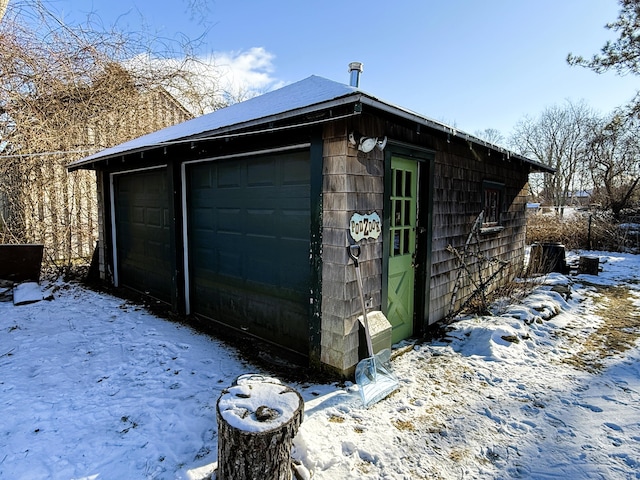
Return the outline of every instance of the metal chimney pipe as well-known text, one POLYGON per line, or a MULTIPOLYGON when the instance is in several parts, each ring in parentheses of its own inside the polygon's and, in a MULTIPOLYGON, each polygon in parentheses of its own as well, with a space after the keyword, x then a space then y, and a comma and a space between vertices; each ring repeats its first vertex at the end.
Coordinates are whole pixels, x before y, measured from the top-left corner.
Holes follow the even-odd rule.
POLYGON ((359 86, 360 74, 363 70, 363 64, 360 62, 352 62, 349 64, 350 80, 350 86, 358 88, 359 86))

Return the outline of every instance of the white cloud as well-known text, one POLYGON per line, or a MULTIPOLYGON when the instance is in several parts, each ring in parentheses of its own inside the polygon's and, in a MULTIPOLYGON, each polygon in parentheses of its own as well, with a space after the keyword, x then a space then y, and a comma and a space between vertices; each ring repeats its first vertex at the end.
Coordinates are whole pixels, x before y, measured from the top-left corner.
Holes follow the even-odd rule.
POLYGON ((238 102, 284 85, 284 83, 273 76, 275 55, 260 47, 255 47, 245 51, 219 52, 189 60, 181 59, 157 59, 145 54, 138 56, 125 63, 128 69, 140 72, 148 71, 147 78, 158 80, 157 73, 161 71, 171 72, 179 69, 193 72, 198 75, 185 82, 169 74, 164 80, 159 82, 190 110, 196 115, 208 113, 225 104, 238 102))
POLYGON ((282 86, 282 82, 273 77, 274 67, 273 63, 275 55, 269 52, 262 47, 255 47, 246 51, 216 52, 210 59, 203 59, 204 64, 212 66, 215 72, 219 75, 220 87, 227 92, 232 99, 241 100, 272 89, 282 86))

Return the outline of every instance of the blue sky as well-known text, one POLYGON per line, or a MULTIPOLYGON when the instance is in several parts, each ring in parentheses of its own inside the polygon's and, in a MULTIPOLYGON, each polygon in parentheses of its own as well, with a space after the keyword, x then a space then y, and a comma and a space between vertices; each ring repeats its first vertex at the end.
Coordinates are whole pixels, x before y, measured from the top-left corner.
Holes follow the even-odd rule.
POLYGON ((80 21, 91 11, 107 25, 115 23, 124 30, 146 28, 166 38, 201 38, 199 53, 205 56, 213 55, 217 63, 233 65, 237 80, 256 84, 262 90, 300 80, 314 74, 345 83, 350 82, 347 67, 350 61, 364 62, 360 87, 379 98, 472 133, 488 128, 498 129, 505 137, 524 115, 536 116, 547 106, 582 100, 599 112, 605 113, 631 99, 640 84, 633 76, 619 77, 612 73, 599 75, 587 69, 567 66, 565 59, 568 52, 587 56, 597 53, 606 40, 615 36, 603 26, 617 17, 619 6, 617 0, 350 0, 301 1, 297 0, 207 0, 206 8, 190 9, 188 4, 198 0, 48 0, 66 21, 80 21))

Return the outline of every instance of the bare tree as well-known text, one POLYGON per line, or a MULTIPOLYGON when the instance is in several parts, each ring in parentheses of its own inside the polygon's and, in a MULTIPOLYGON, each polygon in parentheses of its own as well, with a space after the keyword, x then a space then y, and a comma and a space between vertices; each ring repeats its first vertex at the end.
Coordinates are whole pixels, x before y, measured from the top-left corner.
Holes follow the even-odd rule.
POLYGON ((91 153, 186 119, 192 115, 168 92, 190 99, 193 104, 215 108, 222 106, 222 102, 211 104, 210 97, 215 97, 215 78, 201 91, 202 80, 194 66, 199 62, 186 45, 179 50, 140 35, 99 29, 97 24, 67 26, 38 2, 11 3, 0 26, 0 241, 44 243, 49 260, 67 265, 91 252, 95 241, 96 211, 95 179, 90 172, 68 173, 65 167, 69 162, 91 153))
MULTIPOLYGON (((597 123, 593 130, 593 137, 589 143, 589 166, 595 188, 595 196, 605 207, 610 208, 615 217, 619 216, 621 210, 630 206, 637 195, 640 178, 640 164, 638 138, 640 131, 638 120, 640 116, 640 96, 638 92, 635 97, 629 104, 618 109, 611 118, 597 123)), ((607 41, 599 53, 588 58, 570 53, 567 57, 568 64, 589 68, 598 73, 614 70, 619 75, 640 75, 640 36, 638 32, 640 28, 640 0, 619 0, 620 8, 617 19, 606 24, 606 28, 617 33, 618 37, 612 41, 607 41)))
POLYGON ((543 180, 542 196, 556 208, 561 217, 570 192, 576 188, 576 180, 585 167, 589 128, 596 116, 592 110, 583 102, 575 103, 568 101, 564 106, 554 106, 547 108, 536 118, 526 117, 518 122, 510 139, 510 144, 523 155, 530 156, 539 161, 556 169, 555 175, 545 174, 543 180))
POLYGON ((594 200, 602 204, 602 206, 612 211, 614 218, 618 218, 622 210, 633 206, 638 200, 638 195, 640 179, 640 145, 638 141, 640 134, 640 123, 637 119, 624 115, 616 114, 611 118, 594 124, 593 133, 588 145, 587 154, 589 169, 594 187, 594 200))
POLYGON ((474 133, 475 136, 490 143, 497 145, 501 145, 504 143, 505 139, 501 132, 499 130, 492 128, 487 128, 483 130, 479 130, 474 133))

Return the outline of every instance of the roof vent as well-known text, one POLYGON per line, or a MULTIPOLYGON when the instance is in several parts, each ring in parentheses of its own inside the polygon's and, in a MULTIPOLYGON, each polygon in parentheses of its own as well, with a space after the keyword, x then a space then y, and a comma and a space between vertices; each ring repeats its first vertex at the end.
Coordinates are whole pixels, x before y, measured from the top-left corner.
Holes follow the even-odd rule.
POLYGON ((363 70, 363 64, 360 62, 352 62, 349 64, 350 80, 350 86, 358 88, 359 86, 360 74, 363 70))

